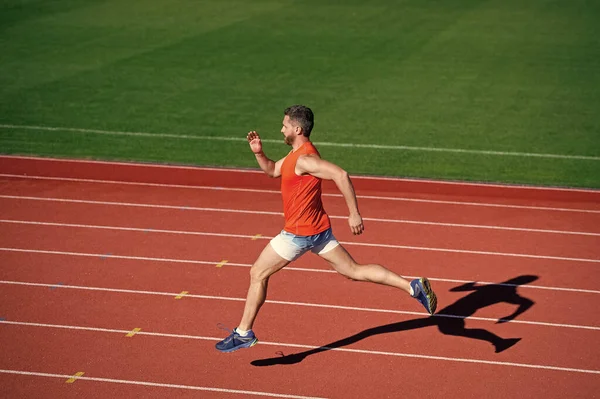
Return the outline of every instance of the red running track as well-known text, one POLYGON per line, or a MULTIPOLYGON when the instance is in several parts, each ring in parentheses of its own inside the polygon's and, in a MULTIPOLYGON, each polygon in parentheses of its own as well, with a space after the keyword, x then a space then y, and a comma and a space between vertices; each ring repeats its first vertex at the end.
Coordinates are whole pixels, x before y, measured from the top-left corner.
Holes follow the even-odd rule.
POLYGON ((335 235, 359 261, 376 261, 405 276, 429 275, 440 300, 437 317, 427 317, 415 301, 390 288, 349 281, 332 272, 319 258, 309 254, 272 277, 268 299, 254 327, 261 341, 256 347, 225 355, 214 350, 214 344, 226 334, 215 326, 221 322, 233 328, 241 315, 251 262, 283 224, 276 181, 250 171, 0 157, 0 343, 0 394, 4 397, 208 397, 215 398, 262 397, 393 398, 417 394, 423 397, 594 397, 600 382, 600 327, 598 323, 600 248, 600 191, 446 183, 397 179, 354 179, 367 230, 363 236, 353 237, 346 226, 344 201, 328 186, 325 206, 333 217, 335 235), (497 323, 520 306, 531 305, 513 321, 497 323), (513 338, 520 341, 497 354, 494 345, 501 348, 513 338))

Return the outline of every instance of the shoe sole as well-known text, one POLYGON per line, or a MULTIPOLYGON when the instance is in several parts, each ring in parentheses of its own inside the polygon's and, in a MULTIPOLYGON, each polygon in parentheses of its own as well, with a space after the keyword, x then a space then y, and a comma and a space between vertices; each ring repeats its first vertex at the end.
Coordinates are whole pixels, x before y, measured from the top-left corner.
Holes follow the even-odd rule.
POLYGON ((420 281, 424 289, 424 292, 429 301, 430 306, 431 310, 429 313, 432 315, 434 314, 437 308, 437 297, 433 290, 432 289, 428 279, 426 278, 421 278, 420 281))
POLYGON ((258 339, 256 337, 254 340, 248 343, 246 343, 230 349, 224 350, 216 349, 219 350, 221 352, 226 353, 230 353, 235 351, 239 349, 248 348, 249 348, 255 345, 258 343, 258 339))

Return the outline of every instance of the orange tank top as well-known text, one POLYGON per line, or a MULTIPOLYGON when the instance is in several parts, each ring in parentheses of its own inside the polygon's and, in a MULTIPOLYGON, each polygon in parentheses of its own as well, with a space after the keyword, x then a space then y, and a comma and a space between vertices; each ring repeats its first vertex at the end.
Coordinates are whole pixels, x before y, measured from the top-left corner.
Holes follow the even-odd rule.
POLYGON ((310 175, 297 175, 295 172, 296 163, 299 156, 310 154, 319 154, 317 150, 311 142, 307 142, 295 151, 290 152, 281 165, 281 188, 285 220, 284 230, 293 234, 303 236, 308 236, 318 234, 330 228, 330 220, 323 207, 321 196, 321 179, 315 177, 310 175))

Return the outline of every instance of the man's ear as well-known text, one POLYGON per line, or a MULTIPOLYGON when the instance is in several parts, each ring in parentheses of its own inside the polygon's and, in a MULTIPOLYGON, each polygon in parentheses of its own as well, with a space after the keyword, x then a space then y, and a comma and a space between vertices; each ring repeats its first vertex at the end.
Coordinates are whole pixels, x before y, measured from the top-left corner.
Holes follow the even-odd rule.
POLYGON ((295 125, 295 133, 298 135, 303 135, 303 132, 302 127, 297 125, 296 127, 295 125))

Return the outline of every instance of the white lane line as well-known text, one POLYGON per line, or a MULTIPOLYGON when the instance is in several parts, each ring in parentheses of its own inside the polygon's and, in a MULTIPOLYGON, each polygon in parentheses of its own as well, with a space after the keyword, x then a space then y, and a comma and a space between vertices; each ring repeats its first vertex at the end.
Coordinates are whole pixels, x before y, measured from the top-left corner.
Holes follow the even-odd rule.
MULTIPOLYGON (((385 199, 395 201, 437 204, 444 205, 469 206, 487 207, 496 208, 517 209, 541 211, 570 212, 600 214, 600 210, 579 209, 535 206, 516 205, 504 204, 484 203, 456 201, 434 200, 429 200, 409 198, 401 198, 385 197, 385 199)), ((361 198, 368 199, 383 199, 376 196, 361 196, 361 198)), ((335 194, 334 196, 342 197, 343 196, 335 194)))
MULTIPOLYGON (((429 313, 389 309, 385 309, 358 307, 324 304, 288 301, 268 300, 265 303, 292 306, 310 307, 343 310, 377 313, 386 313, 393 314, 412 315, 422 317, 429 317, 429 313)), ((468 317, 457 315, 436 313, 433 317, 444 318, 476 320, 495 323, 500 322, 530 325, 579 329, 600 331, 600 327, 581 325, 574 325, 570 324, 520 320, 510 320, 470 316, 468 317)), ((172 298, 178 295, 178 293, 137 290, 69 285, 61 284, 59 289, 67 289, 95 291, 121 293, 141 295, 147 295, 164 296, 172 298)), ((210 300, 233 301, 244 302, 246 298, 236 297, 212 296, 208 295, 192 294, 188 293, 185 298, 192 298, 210 300)), ((37 283, 29 282, 0 280, 0 284, 36 287, 56 288, 56 284, 37 283)))
POLYGON ((45 180, 56 181, 61 181, 81 183, 120 185, 143 186, 149 187, 172 188, 176 188, 200 190, 236 191, 241 192, 265 193, 270 194, 280 194, 279 190, 257 189, 231 188, 226 187, 210 186, 187 185, 159 183, 134 182, 126 181, 105 180, 77 178, 55 177, 27 175, 5 174, 0 173, 0 177, 5 177, 17 179, 45 180))
MULTIPOLYGON (((81 164, 93 164, 112 165, 118 167, 133 167, 143 169, 159 169, 178 170, 201 171, 210 171, 228 173, 255 174, 264 175, 263 171, 257 168, 210 167, 204 166, 169 165, 170 164, 115 161, 97 160, 45 158, 37 156, 30 156, 8 155, 4 155, 0 155, 0 159, 20 159, 47 162, 81 164)), ((594 194, 599 193, 598 189, 546 186, 538 186, 518 184, 479 182, 455 181, 418 178, 412 178, 388 176, 355 175, 351 178, 356 179, 374 181, 391 181, 424 184, 453 186, 486 187, 491 187, 509 190, 575 192, 594 194)))
MULTIPOLYGON (((594 236, 600 237, 600 233, 576 231, 542 229, 488 225, 481 225, 423 221, 415 220, 378 218, 364 217, 363 220, 381 223, 390 223, 420 225, 459 228, 485 229, 490 230, 527 232, 528 233, 557 234, 571 235, 594 236)), ((198 211, 232 213, 260 214, 262 215, 283 216, 283 213, 279 212, 224 208, 196 207, 179 206, 167 205, 175 209, 186 209, 198 211)), ((31 197, 5 198, 9 196, 0 195, 0 198, 11 199, 20 199, 40 201, 54 201, 58 202, 85 201, 92 204, 97 204, 97 201, 85 200, 69 200, 54 198, 31 197)), ((328 215, 332 219, 337 219, 346 220, 348 216, 328 215)), ((143 204, 137 204, 143 207, 165 207, 165 205, 143 204)), ((123 204, 116 202, 110 202, 109 205, 122 206, 133 206, 128 203, 123 204)), ((108 205, 105 201, 100 205, 108 205)))
MULTIPOLYGON (((489 256, 522 257, 520 258, 539 259, 578 262, 600 263, 600 259, 578 258, 553 256, 516 253, 509 253, 488 251, 468 250, 445 248, 423 247, 391 244, 354 242, 338 241, 342 244, 347 245, 413 250, 435 252, 460 253, 489 256)), ((271 239, 274 237, 268 236, 242 235, 238 234, 218 233, 194 231, 195 232, 187 232, 167 230, 121 227, 74 224, 68 224, 20 221, 0 220, 0 223, 14 223, 61 226, 65 227, 114 230, 151 232, 173 234, 181 234, 237 238, 266 239, 271 239)), ((270 214, 265 212, 259 212, 262 214, 270 214)), ((187 209, 196 210, 193 208, 185 208, 187 209)), ((204 208, 205 211, 210 208, 204 208)))
MULTIPOLYGON (((376 222, 423 225, 459 228, 466 228, 485 229, 507 231, 517 231, 550 234, 582 235, 587 236, 600 236, 600 233, 575 231, 542 229, 489 225, 463 224, 399 219, 375 218, 364 217, 363 220, 376 222)), ((265 214, 277 216, 283 216, 282 212, 273 212, 250 210, 219 208, 190 207, 189 209, 204 211, 241 213, 254 214, 265 214)), ((92 200, 75 200, 47 197, 34 197, 18 196, 0 195, 0 198, 11 199, 23 199, 27 200, 69 202, 75 201, 79 202, 84 201, 94 204, 97 202, 92 200)), ((347 219, 347 216, 329 215, 333 219, 347 219)), ((160 207, 164 205, 143 204, 139 204, 140 206, 151 207, 160 207)), ((189 207, 183 206, 169 206, 180 209, 189 207)), ((111 202, 108 204, 121 205, 117 202, 111 202)), ((127 202, 124 206, 131 206, 127 202)), ((101 204, 105 205, 106 201, 101 204)))
MULTIPOLYGON (((207 190, 256 193, 281 195, 280 190, 255 189, 233 188, 224 187, 181 185, 175 184, 148 183, 105 180, 70 178, 35 176, 29 176, 9 174, 0 174, 0 177, 4 177, 26 179, 51 180, 90 183, 141 186, 171 188, 179 188, 201 190, 207 190)), ((507 204, 484 203, 457 201, 433 200, 414 198, 377 196, 365 195, 356 195, 360 199, 366 199, 390 201, 396 201, 450 205, 461 206, 473 206, 499 208, 562 212, 589 213, 595 213, 600 214, 600 210, 589 209, 567 208, 550 207, 507 204)), ((326 197, 332 197, 343 198, 342 194, 326 193, 322 194, 326 197)))
MULTIPOLYGON (((246 395, 270 397, 296 399, 326 399, 318 397, 293 395, 264 392, 211 387, 207 387, 187 385, 151 382, 147 381, 139 381, 97 377, 92 377, 85 375, 77 376, 77 381, 87 381, 133 385, 177 389, 237 394, 246 395)), ((14 370, 0 369, 0 373, 7 374, 57 378, 66 379, 72 378, 72 375, 18 370, 14 370)), ((117 330, 107 330, 106 331, 114 332, 117 330)), ((141 336, 141 332, 136 334, 141 336)))
MULTIPOLYGON (((6 248, 0 247, 0 251, 45 254, 55 255, 88 257, 97 258, 133 260, 156 262, 174 263, 195 264, 211 265, 214 266, 220 262, 218 261, 191 260, 148 257, 117 255, 113 254, 87 253, 55 251, 31 249, 13 248, 6 248)), ((332 270, 313 269, 307 268, 287 267, 283 270, 331 273, 337 273, 332 270)), ((226 266, 251 267, 251 265, 231 262, 227 261, 226 266)), ((246 238, 251 236, 242 236, 246 238)), ((564 289, 568 291, 572 289, 564 289)))
MULTIPOLYGON (((340 352, 402 357, 457 362, 479 364, 484 364, 501 366, 516 367, 569 372, 574 372, 592 374, 600 374, 600 370, 571 368, 534 364, 493 361, 478 359, 435 356, 410 353, 391 352, 355 349, 347 348, 334 348, 319 346, 277 342, 259 341, 260 345, 281 346, 294 348, 298 348, 311 350, 316 349, 325 349, 340 352)), ((37 323, 0 320, 0 324, 61 329, 91 331, 111 333, 126 334, 130 332, 129 330, 119 330, 104 328, 96 328, 88 327, 37 323)), ((160 333, 144 331, 140 331, 135 335, 144 336, 142 335, 172 338, 193 339, 199 340, 218 341, 224 339, 217 337, 210 337, 176 334, 160 333)), ((73 377, 69 375, 67 378, 73 377)))
MULTIPOLYGON (((366 217, 362 220, 369 221, 388 223, 410 224, 447 227, 460 228, 487 229, 493 230, 508 231, 531 232, 535 233, 552 234, 578 235, 589 236, 600 236, 600 233, 558 230, 538 229, 531 228, 511 227, 504 226, 482 225, 435 222, 421 221, 398 219, 393 219, 371 218, 366 217)), ((339 219, 347 219, 347 216, 330 216, 330 218, 339 219)))
MULTIPOLYGON (((538 153, 485 150, 479 150, 456 148, 426 147, 418 146, 392 145, 348 143, 322 142, 314 142, 318 146, 326 146, 342 148, 382 149, 400 151, 435 152, 500 156, 535 158, 581 160, 599 161, 600 157, 596 156, 538 153)), ((165 133, 114 131, 95 129, 60 127, 4 124, 0 124, 0 128, 5 129, 46 131, 60 131, 82 133, 122 136, 129 136, 155 138, 168 138, 184 140, 191 140, 243 142, 247 141, 245 137, 206 136, 165 133)), ((262 142, 269 143, 282 144, 284 140, 264 139, 263 137, 262 142)))
MULTIPOLYGON (((180 205, 164 205, 152 204, 134 203, 120 202, 104 201, 82 200, 58 198, 44 197, 20 196, 4 195, 0 195, 0 198, 15 199, 22 200, 41 201, 67 203, 76 203, 101 205, 148 208, 186 210, 203 211, 222 212, 226 212, 226 210, 219 208, 199 207, 180 205)), ((282 212, 263 211, 231 210, 228 211, 232 213, 239 213, 265 215, 284 216, 282 212)))
MULTIPOLYGON (((68 252, 30 249, 14 248, 4 248, 0 247, 0 251, 30 253, 69 256, 76 256, 98 258, 104 257, 105 258, 162 262, 169 263, 182 263, 199 264, 215 266, 220 261, 188 260, 163 258, 130 256, 109 254, 68 252)), ((558 291, 582 293, 600 294, 600 290, 594 290, 573 288, 529 285, 531 284, 524 285, 492 282, 428 277, 429 280, 434 281, 465 284, 466 283, 472 283, 482 285, 494 285, 512 287, 540 289, 554 291, 558 291)), ((287 266, 282 270, 287 271, 298 271, 336 274, 336 271, 328 269, 303 268, 287 266)), ((232 266, 237 267, 251 267, 251 264, 229 262, 225 265, 228 267, 232 266)), ((405 275, 406 278, 417 278, 421 276, 411 276, 405 275)))
POLYGON ((541 259, 563 261, 579 262, 600 263, 599 259, 578 258, 564 257, 539 255, 512 253, 508 253, 488 251, 466 250, 439 248, 409 246, 386 244, 373 244, 367 243, 345 242, 339 241, 345 245, 353 245, 371 247, 390 248, 411 250, 435 252, 458 253, 489 256, 498 256, 513 257, 535 259, 541 259))

